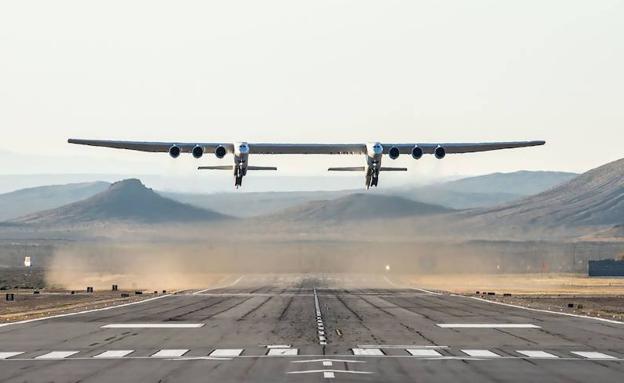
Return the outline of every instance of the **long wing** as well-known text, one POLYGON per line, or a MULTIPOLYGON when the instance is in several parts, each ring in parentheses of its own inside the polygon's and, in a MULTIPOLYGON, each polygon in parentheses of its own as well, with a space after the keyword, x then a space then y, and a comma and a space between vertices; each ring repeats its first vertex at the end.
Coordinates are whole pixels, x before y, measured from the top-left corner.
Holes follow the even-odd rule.
POLYGON ((437 144, 425 143, 399 144, 392 144, 388 143, 382 144, 384 148, 384 153, 387 154, 391 147, 395 147, 399 148, 401 154, 410 154, 413 148, 417 146, 422 149, 424 154, 433 154, 436 148, 440 146, 444 148, 447 154, 452 153, 466 153, 481 152, 506 149, 537 146, 544 145, 546 141, 518 141, 514 142, 495 142, 473 143, 435 143, 437 144))
MULTIPOLYGON (((366 154, 366 144, 290 144, 268 143, 249 143, 250 154, 366 154)), ((206 143, 196 142, 192 143, 174 142, 154 142, 99 140, 69 139, 68 143, 75 144, 150 152, 168 152, 173 145, 178 146, 182 152, 190 153, 195 146, 200 146, 207 152, 213 151, 219 146, 224 146, 229 153, 233 152, 233 143, 206 143)), ((383 144, 385 154, 393 147, 399 148, 401 154, 410 154, 415 145, 419 147, 427 154, 433 154, 437 146, 442 146, 447 153, 468 153, 544 145, 545 141, 521 141, 519 142, 460 143, 438 143, 434 144, 428 143, 392 144, 387 143, 383 144)))
POLYGON ((214 151, 219 146, 224 146, 230 153, 233 149, 233 145, 230 143, 203 143, 199 142, 195 143, 163 142, 152 142, 130 141, 97 140, 77 139, 69 139, 67 143, 74 144, 121 149, 149 152, 168 152, 171 147, 175 145, 181 149, 181 152, 187 153, 191 153, 193 148, 199 145, 206 151, 214 151))

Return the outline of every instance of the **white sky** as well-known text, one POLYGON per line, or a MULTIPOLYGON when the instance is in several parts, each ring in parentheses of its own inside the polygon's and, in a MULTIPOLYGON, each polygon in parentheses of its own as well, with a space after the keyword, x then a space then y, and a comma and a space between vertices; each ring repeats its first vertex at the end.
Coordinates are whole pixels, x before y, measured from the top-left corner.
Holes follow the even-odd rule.
MULTIPOLYGON (((68 137, 184 141, 363 142, 370 141, 437 142, 546 139, 548 147, 449 157, 443 161, 401 158, 392 165, 410 166, 409 178, 535 169, 582 171, 621 157, 624 134, 624 1, 529 1, 401 1, 333 0, 295 1, 89 1, 0 1, 0 150, 42 157, 39 172, 146 173, 164 174, 193 173, 196 165, 221 163, 211 155, 199 161, 188 159, 173 161, 166 156, 70 146, 64 143, 68 137), (56 157, 77 156, 70 169, 57 169, 56 157)), ((253 157, 254 164, 276 164, 284 174, 324 175, 327 165, 360 165, 364 160, 357 157, 329 158, 253 157)), ((0 164, 0 174, 33 172, 32 167, 11 161, 10 166, 0 164)))

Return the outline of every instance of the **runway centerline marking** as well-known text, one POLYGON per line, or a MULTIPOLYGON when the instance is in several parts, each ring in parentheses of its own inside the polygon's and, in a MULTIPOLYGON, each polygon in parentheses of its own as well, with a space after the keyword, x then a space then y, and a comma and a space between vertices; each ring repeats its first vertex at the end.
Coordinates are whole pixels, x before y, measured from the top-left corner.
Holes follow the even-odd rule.
POLYGON ((101 328, 108 329, 170 329, 174 328, 178 329, 199 328, 203 327, 205 325, 202 323, 139 323, 129 323, 125 324, 121 323, 119 324, 110 324, 102 326, 101 328))
POLYGON ((441 328, 479 328, 481 329, 486 328, 499 329, 497 328, 508 329, 514 328, 533 329, 538 329, 542 327, 532 324, 524 324, 502 323, 497 324, 493 323, 492 324, 482 323, 452 323, 450 324, 437 324, 435 325, 441 328))
POLYGON ((577 351, 573 351, 570 353, 589 359, 599 359, 606 360, 617 359, 616 357, 602 353, 598 352, 589 352, 577 351))

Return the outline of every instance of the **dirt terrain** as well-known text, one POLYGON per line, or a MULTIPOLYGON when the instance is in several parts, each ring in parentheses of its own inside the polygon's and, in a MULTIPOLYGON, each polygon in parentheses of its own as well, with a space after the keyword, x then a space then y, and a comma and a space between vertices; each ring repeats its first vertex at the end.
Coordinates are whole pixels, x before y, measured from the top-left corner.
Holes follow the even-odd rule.
POLYGON ((544 310, 564 312, 572 314, 593 316, 620 321, 624 321, 624 278, 592 278, 578 274, 509 274, 487 275, 428 275, 407 277, 403 280, 410 285, 435 290, 442 290, 515 305, 544 310))

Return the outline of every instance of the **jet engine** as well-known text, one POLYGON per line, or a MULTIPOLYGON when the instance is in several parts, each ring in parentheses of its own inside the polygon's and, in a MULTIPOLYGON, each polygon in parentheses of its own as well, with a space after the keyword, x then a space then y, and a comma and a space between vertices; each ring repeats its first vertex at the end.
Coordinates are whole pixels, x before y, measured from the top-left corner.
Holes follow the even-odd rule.
POLYGON ((413 158, 417 160, 421 158, 423 155, 423 151, 421 147, 415 146, 412 150, 411 154, 413 158))
POLYGON ((400 150, 396 146, 392 146, 394 147, 391 147, 388 153, 390 158, 394 160, 398 158, 400 154, 400 150))
POLYGON ((434 154, 437 159, 443 159, 446 155, 446 151, 443 146, 439 146, 435 149, 434 154))
POLYGON ((181 153, 181 151, 180 147, 174 145, 170 147, 169 151, 169 155, 174 159, 179 157, 181 153))
POLYGON ((204 148, 198 145, 192 149, 192 154, 194 158, 198 159, 202 157, 204 153, 204 148))
POLYGON ((226 155, 227 151, 225 147, 221 145, 219 145, 215 150, 215 156, 220 159, 224 157, 226 155))

